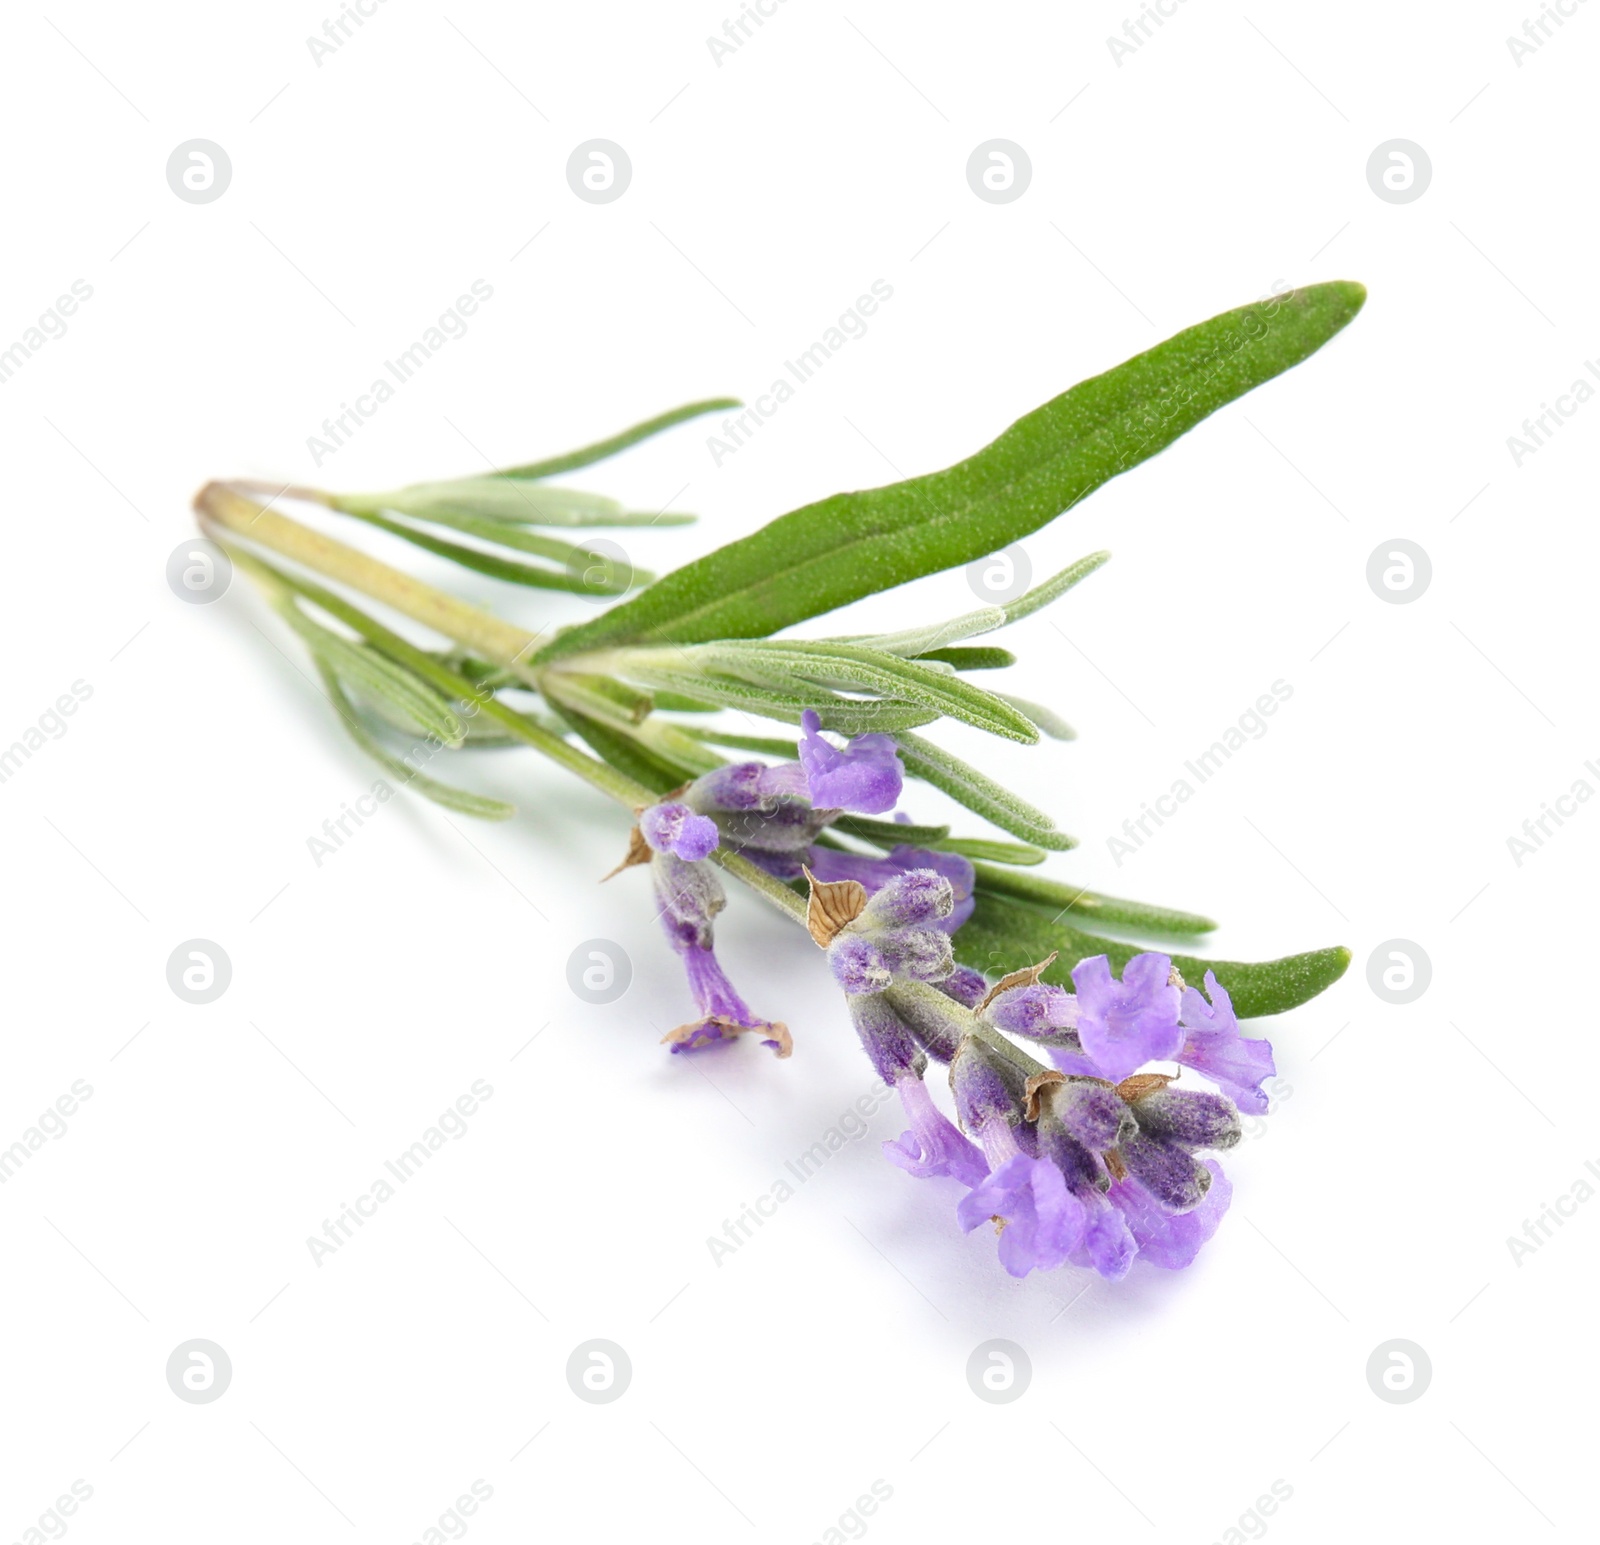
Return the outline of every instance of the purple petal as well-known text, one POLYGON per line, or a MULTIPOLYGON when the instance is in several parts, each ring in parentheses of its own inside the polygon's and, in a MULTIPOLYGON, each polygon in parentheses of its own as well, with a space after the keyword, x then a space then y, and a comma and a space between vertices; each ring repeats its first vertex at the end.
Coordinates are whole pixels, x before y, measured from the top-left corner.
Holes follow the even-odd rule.
POLYGON ((970 1186, 982 1181, 988 1170, 982 1153, 938 1109, 920 1075, 907 1071, 895 1081, 911 1129, 897 1139, 883 1142, 885 1157, 917 1178, 952 1177, 970 1186))
POLYGON ((675 1053, 697 1050, 709 1045, 732 1040, 745 1033, 754 1033, 781 1058, 791 1055, 793 1041, 783 1023, 765 1020, 751 1011, 724 972, 710 943, 709 926, 703 931, 693 923, 676 919, 663 912, 662 921, 670 942, 684 964, 690 990, 701 1016, 677 1027, 662 1038, 675 1053))
POLYGON ((1205 984, 1211 1003, 1195 988, 1187 988, 1182 995, 1182 1017, 1187 1036, 1175 1059, 1217 1083, 1243 1113, 1265 1114, 1270 1102, 1260 1085, 1275 1073, 1271 1044, 1267 1040, 1242 1037, 1228 993, 1217 982, 1213 972, 1205 972, 1205 984))
POLYGON ((1123 1080, 1148 1062, 1170 1058, 1181 1046, 1182 1034, 1178 1023, 1179 991, 1170 981, 1170 957, 1149 951, 1132 957, 1126 964, 1120 984, 1113 978, 1107 956, 1096 956, 1079 962, 1071 972, 1078 999, 1078 1030, 1083 1049, 1113 1082, 1123 1080))
POLYGON ((1180 1269, 1192 1263, 1204 1243, 1212 1237, 1228 1207, 1232 1192, 1231 1184, 1215 1161, 1206 1161, 1213 1179, 1204 1201, 1190 1212, 1176 1215, 1165 1211, 1141 1185, 1130 1177, 1113 1184, 1107 1197, 1123 1212, 1139 1249, 1139 1258, 1164 1269, 1180 1269))
POLYGON ((807 709, 802 715, 802 738, 797 749, 812 803, 818 809, 838 809, 863 814, 883 814, 892 810, 900 797, 904 773, 892 737, 878 733, 854 737, 841 752, 820 736, 820 719, 814 710, 807 709))
POLYGON ((1004 1219, 998 1246, 1000 1261, 1010 1275, 1021 1277, 1034 1269, 1051 1269, 1062 1264, 1083 1239, 1088 1216, 1082 1203, 1069 1191, 1060 1170, 1050 1161, 1018 1154, 971 1191, 957 1207, 958 1223, 969 1232, 991 1216, 1004 1219))
POLYGON ((708 817, 695 812, 687 805, 676 801, 653 805, 641 813, 639 823, 642 834, 651 848, 658 852, 670 852, 680 859, 691 862, 705 859, 718 845, 719 835, 716 823, 708 817))

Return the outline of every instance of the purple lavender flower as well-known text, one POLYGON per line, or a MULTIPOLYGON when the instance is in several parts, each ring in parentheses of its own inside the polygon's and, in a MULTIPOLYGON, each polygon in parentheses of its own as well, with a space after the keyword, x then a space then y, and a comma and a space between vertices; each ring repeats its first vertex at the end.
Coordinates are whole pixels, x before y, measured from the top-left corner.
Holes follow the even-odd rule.
POLYGON ((674 801, 657 804, 644 810, 639 817, 640 830, 648 845, 657 852, 670 852, 680 859, 687 861, 703 860, 718 846, 719 835, 716 823, 708 817, 697 813, 686 804, 674 801))
POLYGON ((1174 1214, 1163 1209, 1149 1192, 1132 1176, 1113 1182, 1107 1198, 1124 1217, 1138 1249, 1138 1258, 1163 1269, 1180 1269, 1192 1263, 1202 1246, 1213 1236, 1231 1200, 1232 1186, 1216 1162, 1207 1160, 1204 1166, 1211 1178, 1202 1203, 1186 1213, 1174 1214))
POLYGON ((830 968, 841 989, 851 997, 873 994, 884 991, 893 981, 892 972, 877 944, 867 936, 843 930, 829 948, 828 955, 830 968))
POLYGON ((952 935, 971 916, 977 902, 974 895, 975 871, 973 864, 962 855, 912 847, 901 843, 882 858, 847 852, 834 848, 812 847, 806 863, 819 880, 856 879, 872 896, 904 872, 917 869, 930 870, 948 880, 952 893, 951 911, 931 924, 952 935))
POLYGON ((1033 1269, 1049 1270, 1060 1265, 1082 1244, 1089 1217, 1083 1203, 1069 1191, 1061 1170, 1049 1160, 1019 1153, 973 1188, 957 1207, 958 1224, 969 1233, 986 1219, 994 1218, 1000 1231, 998 1249, 999 1260, 1009 1274, 1020 1278, 1033 1269))
POLYGON ((915 1034, 884 995, 848 995, 847 1004, 859 1039, 880 1078, 896 1089, 911 1127, 897 1139, 883 1143, 887 1159, 918 1178, 951 1176, 971 1185, 988 1173, 983 1156, 936 1107, 922 1079, 928 1062, 915 1034))
POLYGON ((818 809, 845 810, 868 815, 887 813, 897 804, 903 783, 903 771, 893 739, 884 733, 855 736, 842 751, 834 747, 820 736, 820 719, 815 710, 806 709, 802 716, 802 736, 797 749, 812 803, 818 809))
POLYGON ((896 976, 912 981, 939 982, 955 968, 949 935, 930 925, 949 915, 954 901, 949 881, 929 870, 911 870, 894 877, 866 902, 863 910, 835 933, 827 947, 835 977, 848 993, 884 991, 896 976))
POLYGON ((936 1107, 921 1075, 905 1071, 894 1082, 911 1128, 895 1140, 884 1141, 883 1150, 888 1160, 917 1178, 952 1177, 969 1186, 981 1183, 989 1171, 983 1155, 936 1107))
POLYGON ((969 1009, 976 1009, 977 1005, 987 994, 989 985, 986 978, 979 972, 969 967, 956 965, 948 977, 933 985, 941 992, 956 1002, 969 1009))
POLYGON ((997 995, 988 1008, 987 1017, 999 1029, 1008 1034, 1056 1045, 1078 1046, 1078 1038, 1063 1033, 1076 1030, 1078 1017, 1077 1000, 1062 988, 1041 981, 1011 988, 997 995))
POLYGON ((1263 1114, 1270 1103, 1260 1084, 1276 1072, 1270 1041, 1242 1037, 1229 995, 1208 969, 1204 977, 1207 998, 1191 986, 1183 991, 1181 1013, 1186 1036, 1175 1060, 1212 1080, 1247 1114, 1263 1114))
POLYGON ((1071 972, 1077 995, 1077 1028, 1083 1050, 1107 1078, 1117 1083, 1148 1062, 1171 1058, 1181 1045, 1182 1035, 1179 1025, 1179 990, 1171 980, 1170 957, 1151 951, 1133 956, 1124 967, 1120 984, 1113 976, 1105 955, 1082 960, 1071 972))
POLYGON ((664 911, 661 917, 668 939, 684 964, 692 993, 701 1017, 677 1027, 662 1037, 674 1053, 693 1051, 753 1032, 782 1059, 792 1053, 792 1039, 785 1025, 761 1018, 752 1012, 724 973, 711 944, 709 927, 703 930, 664 911))

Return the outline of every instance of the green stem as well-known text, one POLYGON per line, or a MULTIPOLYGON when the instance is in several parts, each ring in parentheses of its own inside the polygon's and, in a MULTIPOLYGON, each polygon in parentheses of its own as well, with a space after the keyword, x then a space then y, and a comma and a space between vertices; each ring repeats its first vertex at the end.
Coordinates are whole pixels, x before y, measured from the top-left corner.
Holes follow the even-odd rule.
POLYGON ((196 495, 195 506, 204 528, 220 527, 330 579, 346 584, 517 674, 520 679, 536 685, 536 675, 525 663, 542 638, 403 573, 359 550, 293 520, 239 493, 232 485, 212 481, 196 495))

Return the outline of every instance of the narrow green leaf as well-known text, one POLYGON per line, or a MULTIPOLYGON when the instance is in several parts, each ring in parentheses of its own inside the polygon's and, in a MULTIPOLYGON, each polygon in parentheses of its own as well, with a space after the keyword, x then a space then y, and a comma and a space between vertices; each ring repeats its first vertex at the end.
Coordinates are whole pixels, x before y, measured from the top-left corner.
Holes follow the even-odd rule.
POLYGON ((416 733, 432 736, 453 749, 464 743, 465 725, 448 702, 414 673, 363 644, 345 638, 314 622, 292 598, 277 603, 276 609, 313 652, 317 659, 363 695, 383 702, 403 724, 416 733))
POLYGON ((621 595, 634 585, 647 584, 653 576, 638 570, 618 575, 614 560, 605 553, 586 553, 580 548, 571 549, 573 555, 587 563, 580 573, 539 568, 435 537, 423 531, 379 514, 347 511, 360 520, 469 569, 502 580, 524 586, 592 595, 621 595))
POLYGON ((329 506, 349 514, 393 512, 437 524, 453 525, 484 536, 481 526, 592 528, 596 527, 679 526, 694 523, 694 515, 630 511, 610 497, 518 479, 487 476, 413 485, 388 492, 335 495, 328 499, 329 506))
POLYGON ((971 838, 949 838, 932 845, 942 850, 962 855, 972 860, 1007 865, 1033 866, 1042 863, 1048 855, 1045 850, 1031 844, 1010 843, 998 840, 971 838))
POLYGON ((606 459, 671 427, 708 413, 742 407, 736 398, 715 398, 691 403, 656 416, 610 437, 574 451, 539 461, 501 470, 498 475, 507 478, 541 478, 565 472, 606 459))
POLYGON ((962 671, 1002 669, 1015 665, 1017 658, 1012 652, 1003 648, 978 646, 980 647, 952 647, 927 650, 913 657, 923 661, 940 661, 962 671))
POLYGON ((1218 924, 1208 918, 1192 913, 1104 895, 1048 877, 1021 874, 980 864, 977 873, 977 889, 1006 897, 1054 917, 1065 911, 1072 911, 1107 924, 1169 934, 1201 934, 1214 931, 1218 924))
POLYGON ((679 693, 662 691, 654 694, 658 710, 685 713, 714 713, 719 711, 718 705, 697 700, 679 693))
MULTIPOLYGON (((776 757, 790 761, 797 760, 798 750, 794 741, 724 732, 693 725, 678 725, 681 731, 707 744, 776 757)), ((658 707, 665 706, 662 694, 657 694, 658 707)))
POLYGON ((1078 386, 1020 419, 988 447, 947 470, 871 491, 841 493, 780 517, 757 532, 676 570, 637 597, 555 637, 536 658, 550 659, 625 641, 697 641, 764 636, 862 597, 995 552, 1044 525, 1111 478, 1156 454, 1215 410, 1305 359, 1354 318, 1366 295, 1360 284, 1337 282, 1308 287, 1215 317, 1078 386))
POLYGON ((908 773, 931 784, 1002 829, 1031 844, 1058 852, 1076 846, 1076 839, 1057 830, 1049 816, 950 753, 912 733, 904 731, 896 736, 901 759, 908 773))
POLYGON ((869 817, 846 815, 833 822, 836 829, 884 848, 890 848, 903 844, 919 847, 948 846, 949 826, 915 824, 876 820, 869 817))
POLYGON ((875 693, 887 699, 912 703, 1014 741, 1033 745, 1039 736, 1031 720, 996 696, 964 680, 947 668, 939 669, 895 655, 857 645, 784 640, 712 644, 677 652, 710 661, 715 668, 741 675, 751 666, 778 668, 781 677, 795 677, 831 687, 875 693))
POLYGON ((1022 714, 1044 734, 1058 741, 1073 741, 1078 737, 1073 727, 1052 709, 1035 701, 1009 693, 995 692, 996 696, 1022 714))
POLYGON ((582 713, 566 703, 551 702, 552 711, 605 762, 655 793, 666 793, 695 777, 694 772, 655 754, 618 728, 582 713))
POLYGON ((561 672, 551 674, 546 683, 546 693, 553 693, 580 710, 593 716, 635 725, 643 723, 650 715, 654 705, 651 697, 609 677, 595 674, 561 672))
MULTIPOLYGON (((1081 959, 1104 953, 1118 972, 1142 946, 1107 939, 1050 919, 1025 907, 993 895, 980 895, 973 917, 959 929, 953 941, 957 960, 994 977, 1039 962, 1054 949, 1060 956, 1044 973, 1043 980, 1071 988, 1071 968, 1081 959)), ((1172 962, 1189 982, 1199 985, 1208 969, 1231 995, 1236 1013, 1243 1018, 1283 1013, 1315 997, 1342 976, 1352 956, 1344 947, 1333 947, 1259 963, 1208 960, 1173 954, 1172 962)))
POLYGON ((413 790, 441 806, 478 819, 505 820, 515 815, 516 807, 503 801, 472 793, 428 777, 385 748, 362 723, 345 693, 337 675, 319 655, 314 661, 341 723, 361 750, 398 780, 403 787, 413 790))
POLYGON ((967 638, 993 631, 1005 625, 1006 613, 1003 607, 989 606, 940 622, 884 634, 844 636, 819 640, 820 644, 850 643, 908 657, 923 656, 967 638))
POLYGON ((644 651, 628 654, 617 666, 628 679, 655 691, 659 701, 661 692, 681 692, 698 700, 797 725, 807 707, 820 711, 831 729, 851 735, 876 731, 895 733, 935 721, 939 712, 902 704, 838 697, 821 687, 797 694, 795 679, 776 676, 768 681, 708 672, 682 663, 684 652, 644 651))
POLYGON ((1032 614, 1050 604, 1109 561, 1112 555, 1109 551, 1100 551, 1079 560, 1014 601, 1005 604, 1007 626, 1032 614))

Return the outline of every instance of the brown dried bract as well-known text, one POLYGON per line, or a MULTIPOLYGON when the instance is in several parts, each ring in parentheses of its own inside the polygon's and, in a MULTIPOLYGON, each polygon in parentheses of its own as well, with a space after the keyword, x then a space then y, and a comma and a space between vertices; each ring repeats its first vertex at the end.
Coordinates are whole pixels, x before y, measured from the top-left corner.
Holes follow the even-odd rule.
POLYGON ((1046 1069, 1030 1077, 1025 1084, 1024 1093, 1024 1114, 1027 1121, 1036 1122, 1039 1118, 1042 1099, 1045 1091, 1051 1087, 1066 1081, 1066 1075, 1054 1069, 1046 1069))
POLYGON ((1163 1088, 1175 1080, 1177 1075, 1147 1074, 1135 1074, 1116 1085, 1116 1092, 1124 1101, 1131 1104, 1148 1094, 1163 1088))
POLYGON ((1128 1173, 1127 1167, 1118 1150, 1113 1149, 1106 1152, 1103 1156, 1107 1169, 1114 1181, 1120 1181, 1126 1178, 1128 1173))
POLYGON ((1053 952, 1038 964, 1008 974, 990 989, 974 1010, 981 1015, 999 994, 1019 986, 1036 984, 1043 972, 1056 960, 1058 952, 1053 952))
POLYGON ((635 825, 630 832, 628 849, 623 861, 602 878, 600 883, 604 883, 611 878, 629 868, 649 863, 652 857, 652 851, 639 826, 635 825))
POLYGON ((815 879, 808 868, 802 868, 811 890, 805 915, 808 932, 819 947, 826 948, 841 930, 862 914, 867 902, 866 888, 856 880, 821 882, 815 879))

